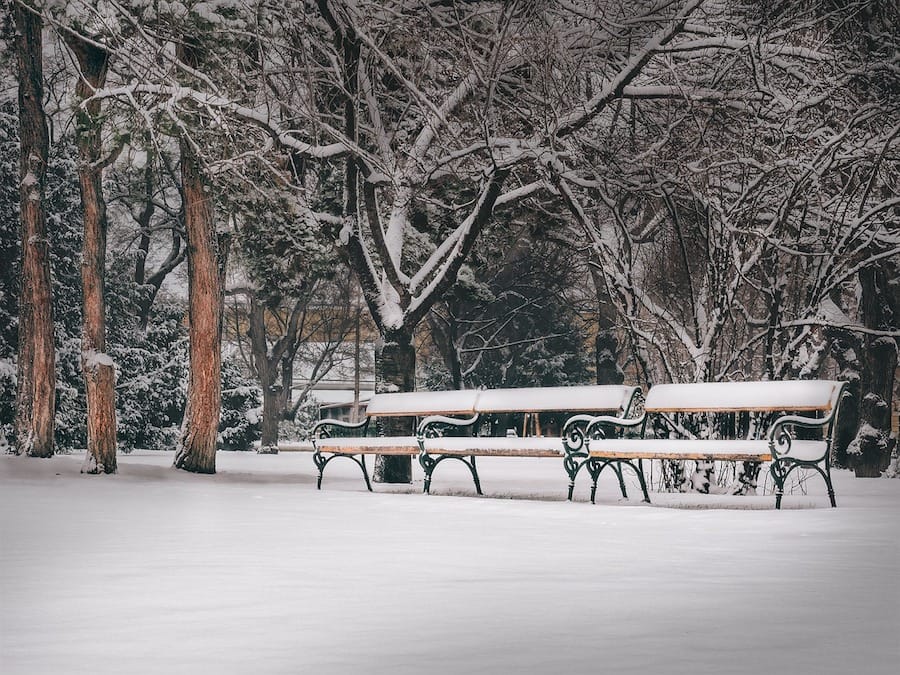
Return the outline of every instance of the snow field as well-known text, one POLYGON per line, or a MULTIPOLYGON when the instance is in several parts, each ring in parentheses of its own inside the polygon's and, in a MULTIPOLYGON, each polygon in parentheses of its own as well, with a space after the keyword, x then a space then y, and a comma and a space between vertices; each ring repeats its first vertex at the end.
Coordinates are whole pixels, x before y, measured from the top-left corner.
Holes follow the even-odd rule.
POLYGON ((900 555, 896 533, 900 480, 858 480, 836 471, 837 509, 828 508, 823 486, 810 480, 808 496, 788 495, 782 512, 775 511, 771 495, 743 498, 652 494, 655 506, 619 501, 614 480, 602 479, 598 505, 586 503, 587 481, 579 482, 575 503, 565 502, 565 476, 558 459, 478 458, 486 498, 476 498, 465 466, 445 462, 435 473, 434 496, 421 495, 421 475, 413 486, 377 486, 375 495, 366 492, 357 468, 348 461, 331 463, 318 493, 310 453, 219 453, 216 476, 196 476, 171 469, 172 453, 120 455, 118 476, 79 475, 81 456, 61 456, 48 460, 0 456, 0 671, 5 675, 48 673, 666 673, 787 673, 880 675, 894 672, 900 659, 900 599, 895 578, 900 555))

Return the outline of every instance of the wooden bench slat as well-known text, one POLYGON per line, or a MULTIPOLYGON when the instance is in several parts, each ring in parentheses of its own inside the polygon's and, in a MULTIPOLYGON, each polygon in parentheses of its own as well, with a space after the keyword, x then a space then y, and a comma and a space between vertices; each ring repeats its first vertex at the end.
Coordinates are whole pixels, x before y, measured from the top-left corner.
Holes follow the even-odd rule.
POLYGON ((448 415, 472 415, 479 390, 454 390, 453 391, 423 392, 383 393, 376 394, 371 398, 367 406, 366 413, 368 417, 388 416, 419 417, 441 414, 448 415))
POLYGON ((321 438, 316 441, 317 446, 321 452, 331 452, 361 454, 404 455, 418 456, 420 450, 416 436, 407 437, 353 437, 321 438))
POLYGON ((691 413, 756 411, 765 412, 792 411, 829 411, 835 404, 835 395, 843 383, 827 380, 808 381, 774 381, 666 384, 656 385, 650 389, 645 402, 645 409, 648 413, 663 412, 687 412, 691 413))
POLYGON ((613 450, 594 453, 590 453, 591 457, 601 459, 651 459, 679 461, 683 460, 706 461, 750 461, 765 462, 771 460, 771 453, 742 453, 738 452, 730 453, 675 452, 661 450, 654 452, 634 452, 613 450))
MULTIPOLYGON (((678 439, 604 439, 590 441, 590 457, 622 459, 626 458, 692 460, 755 461, 770 461, 772 457, 767 440, 706 440, 678 439)), ((798 460, 812 461, 823 457, 828 448, 825 441, 794 440, 791 445, 790 456, 798 460)))
POLYGON ((439 437, 423 439, 423 444, 426 451, 432 454, 461 456, 474 455, 480 456, 531 457, 564 457, 563 439, 554 437, 439 437))
POLYGON ((488 413, 516 412, 521 413, 560 412, 574 413, 581 412, 611 412, 620 410, 627 405, 637 388, 623 385, 582 385, 535 388, 523 388, 489 389, 480 391, 475 406, 475 412, 488 413))

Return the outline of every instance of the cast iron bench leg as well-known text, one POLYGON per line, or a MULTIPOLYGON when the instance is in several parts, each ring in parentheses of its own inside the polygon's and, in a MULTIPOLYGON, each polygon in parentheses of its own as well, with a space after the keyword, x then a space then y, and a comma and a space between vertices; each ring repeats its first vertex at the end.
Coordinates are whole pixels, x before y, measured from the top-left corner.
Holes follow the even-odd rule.
POLYGON ((568 455, 564 459, 564 468, 569 478, 568 493, 567 500, 572 502, 575 487, 575 483, 577 475, 582 466, 587 462, 587 458, 579 462, 574 458, 568 455))
POLYGON ((783 472, 779 461, 777 460, 770 465, 770 473, 775 484, 775 508, 780 510, 784 489, 784 481, 788 472, 783 472))
POLYGON ((328 463, 338 457, 345 457, 356 463, 361 469, 368 491, 373 491, 365 463, 365 456, 361 454, 359 459, 354 455, 342 453, 336 453, 325 459, 320 453, 316 452, 313 456, 314 463, 318 469, 317 485, 317 489, 321 489, 324 470, 328 463))
POLYGON ((367 470, 365 459, 365 455, 361 455, 360 458, 359 464, 361 468, 365 481, 368 491, 372 492, 373 491, 367 470))
POLYGON ((623 473, 622 469, 621 464, 617 462, 618 463, 613 464, 612 467, 617 476, 621 493, 623 498, 626 499, 628 498, 627 492, 623 477, 623 473))
POLYGON ((436 459, 423 451, 419 456, 419 461, 425 473, 424 484, 424 492, 430 494, 430 488, 432 479, 432 475, 437 465, 443 461, 449 459, 455 459, 460 461, 468 467, 472 476, 476 490, 478 495, 483 495, 475 462, 475 456, 439 455, 436 459))
POLYGON ((480 484, 480 480, 478 475, 475 461, 475 457, 473 454, 470 459, 470 463, 467 463, 471 472, 476 489, 477 495, 483 495, 482 489, 480 484))
POLYGON ((650 503, 650 500, 648 492, 645 478, 643 470, 642 459, 638 459, 637 472, 639 483, 643 493, 643 501, 646 503, 650 503))

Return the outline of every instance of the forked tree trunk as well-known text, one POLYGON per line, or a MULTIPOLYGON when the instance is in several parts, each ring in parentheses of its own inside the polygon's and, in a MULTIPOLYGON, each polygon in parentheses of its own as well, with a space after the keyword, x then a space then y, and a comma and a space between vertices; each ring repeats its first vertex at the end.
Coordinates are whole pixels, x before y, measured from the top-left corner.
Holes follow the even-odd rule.
POLYGON ((217 236, 214 226, 211 200, 205 189, 199 162, 188 140, 183 138, 180 143, 185 225, 187 236, 189 292, 189 347, 190 363, 187 401, 181 436, 174 463, 176 468, 199 473, 216 473, 216 450, 221 401, 221 345, 224 277, 221 273, 217 236))
MULTIPOLYGON (((76 112, 79 175, 84 219, 84 232, 81 269, 83 294, 82 366, 85 382, 87 406, 87 451, 81 471, 87 473, 115 473, 117 469, 116 448, 115 372, 112 360, 106 353, 105 292, 105 262, 108 226, 105 203, 102 191, 101 141, 99 120, 100 101, 92 101, 76 112)), ((76 85, 76 99, 83 100, 104 84, 108 65, 108 52, 73 35, 67 35, 66 40, 78 61, 82 75, 76 85)))
POLYGON ((16 453, 39 457, 51 457, 54 449, 55 399, 55 352, 49 250, 44 206, 46 169, 49 149, 49 138, 46 117, 43 107, 42 22, 38 15, 14 2, 13 11, 16 30, 20 147, 20 228, 22 247, 22 257, 19 299, 18 362, 15 429, 16 433, 16 453))
MULTIPOLYGON (((375 393, 392 392, 410 392, 415 390, 415 376, 416 356, 411 334, 403 332, 388 333, 375 353, 375 393)), ((391 456, 377 455, 375 464, 374 481, 386 483, 410 483, 412 479, 412 458, 408 456, 391 456)), ((387 436, 408 436, 414 434, 415 417, 385 417, 380 419, 380 432, 387 436)))

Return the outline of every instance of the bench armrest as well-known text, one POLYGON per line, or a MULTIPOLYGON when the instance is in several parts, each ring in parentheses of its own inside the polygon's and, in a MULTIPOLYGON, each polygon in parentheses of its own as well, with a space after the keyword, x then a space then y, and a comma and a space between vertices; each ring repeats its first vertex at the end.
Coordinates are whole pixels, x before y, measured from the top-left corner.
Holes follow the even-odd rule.
POLYGON ((563 427, 562 432, 562 436, 564 448, 567 455, 579 457, 586 457, 587 453, 585 445, 586 433, 587 428, 595 416, 584 414, 579 414, 568 418, 563 427))
POLYGON ((312 428, 310 435, 313 439, 330 437, 332 428, 346 430, 350 430, 361 429, 363 433, 359 435, 364 435, 369 421, 369 417, 359 422, 353 423, 330 418, 318 421, 312 428))
POLYGON ((472 418, 456 418, 440 415, 433 415, 425 417, 419 424, 417 430, 417 434, 418 438, 432 438, 442 435, 443 429, 450 427, 456 427, 460 428, 474 425, 479 420, 479 414, 475 414, 472 418))
POLYGON ((597 437, 601 438, 605 438, 606 434, 602 427, 605 425, 624 429, 638 427, 644 424, 646 417, 646 412, 639 416, 632 418, 627 418, 605 415, 597 416, 592 418, 586 429, 586 437, 589 439, 597 437))
MULTIPOLYGON (((787 427, 819 428, 827 427, 834 421, 834 411, 829 415, 822 418, 815 418, 797 415, 784 415, 778 418, 772 425, 767 434, 770 449, 773 457, 786 456, 790 455, 793 438, 787 427)), ((829 450, 831 445, 831 437, 826 438, 829 450)))

